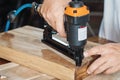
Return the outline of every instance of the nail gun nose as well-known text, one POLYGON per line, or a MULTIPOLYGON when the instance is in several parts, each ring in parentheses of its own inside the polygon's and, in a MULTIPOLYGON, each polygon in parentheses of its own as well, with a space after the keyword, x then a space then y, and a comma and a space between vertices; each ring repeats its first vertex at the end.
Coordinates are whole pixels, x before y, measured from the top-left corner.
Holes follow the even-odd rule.
POLYGON ((76 51, 75 52, 75 56, 76 66, 81 66, 83 58, 84 58, 83 55, 83 50, 84 52, 83 48, 81 48, 76 51))

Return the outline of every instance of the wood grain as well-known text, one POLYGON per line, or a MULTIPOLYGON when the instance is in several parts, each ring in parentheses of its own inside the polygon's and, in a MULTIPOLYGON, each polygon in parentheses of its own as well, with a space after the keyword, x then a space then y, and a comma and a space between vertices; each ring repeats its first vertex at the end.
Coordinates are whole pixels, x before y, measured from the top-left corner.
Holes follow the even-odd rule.
POLYGON ((0 46, 0 57, 5 58, 3 59, 9 60, 13 62, 17 63, 30 68, 34 70, 36 70, 40 72, 42 72, 50 75, 62 80, 73 80, 74 76, 74 70, 72 70, 56 63, 43 59, 43 58, 28 54, 24 53, 19 51, 19 52, 12 49, 6 47, 0 46))
POLYGON ((38 71, 55 77, 62 80, 73 80, 74 78, 74 61, 63 55, 57 51, 56 51, 50 47, 46 45, 41 42, 42 36, 43 31, 40 29, 32 27, 26 27, 28 26, 21 28, 20 28, 10 31, 6 33, 1 33, 0 36, 0 41, 3 43, 0 43, 0 57, 11 61, 25 66, 38 71), (51 51, 48 53, 46 52, 51 51), (48 50, 45 50, 46 49, 48 50), (45 69, 42 69, 43 68, 45 69))
POLYGON ((43 54, 43 58, 46 60, 53 62, 58 63, 65 66, 66 67, 72 69, 70 70, 74 70, 75 65, 73 65, 73 64, 62 57, 58 55, 54 52, 48 49, 44 49, 41 51, 43 54))
MULTIPOLYGON (((42 34, 43 30, 36 28, 28 26, 26 26, 24 27, 9 31, 8 33, 0 33, 0 57, 14 62, 25 66, 28 68, 38 71, 42 74, 47 74, 47 76, 43 77, 37 77, 36 79, 32 79, 30 78, 25 80, 53 80, 57 78, 63 80, 74 80, 74 73, 75 69, 74 65, 74 61, 67 57, 63 55, 57 51, 46 45, 41 42, 42 36, 42 34), (53 78, 50 79, 50 78, 44 78, 48 76, 49 77, 49 76, 53 78)), ((101 75, 91 75, 83 79, 84 80, 119 80, 120 78, 120 72, 117 73, 109 75, 99 74, 101 75)), ((97 46, 98 44, 91 42, 88 41, 85 49, 89 49, 94 46, 97 46)), ((88 61, 87 59, 82 62, 85 63, 88 61)), ((22 77, 18 77, 14 80, 17 80, 22 77)), ((0 73, 2 73, 7 70, 4 70, 0 73)), ((11 70, 13 69, 10 69, 7 71, 11 70)), ((86 71, 86 69, 82 71, 86 71)), ((20 71, 22 70, 17 69, 20 71)), ((9 74, 12 75, 12 74, 13 73, 9 74)), ((20 79, 23 80, 25 79, 20 79)), ((16 68, 15 70, 17 70, 16 68)), ((30 73, 29 71, 28 73, 30 73)), ((15 74, 17 74, 16 72, 15 74)), ((31 74, 32 76, 32 73, 31 74)))
POLYGON ((6 77, 3 79, 0 78, 0 80, 59 80, 51 76, 41 73, 38 72, 23 66, 18 65, 20 64, 11 63, 7 63, 7 64, 0 65, 0 75, 6 77))

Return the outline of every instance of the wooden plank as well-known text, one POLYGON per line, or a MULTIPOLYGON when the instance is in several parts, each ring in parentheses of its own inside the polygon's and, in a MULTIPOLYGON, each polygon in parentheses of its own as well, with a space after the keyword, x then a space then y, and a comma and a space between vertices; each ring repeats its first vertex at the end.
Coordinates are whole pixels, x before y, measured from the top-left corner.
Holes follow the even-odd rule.
MULTIPOLYGON (((6 58, 10 60, 20 64, 28 67, 32 69, 37 70, 41 72, 43 72, 49 75, 51 75, 58 78, 62 80, 73 80, 74 74, 74 61, 65 56, 61 54, 57 51, 46 45, 41 42, 42 34, 42 30, 40 29, 26 26, 26 27, 16 29, 8 32, 8 34, 2 33, 0 34, 0 53, 0 57, 6 58), (6 49, 11 52, 12 53, 7 52, 6 49), (56 68, 52 68, 54 67, 57 65, 58 67, 56 68), (17 55, 13 57, 12 55, 17 55), (5 53, 6 55, 3 54, 3 52, 5 53), (67 78, 62 78, 65 77, 66 77, 67 75, 67 78), (23 56, 27 56, 26 58, 23 56), (49 64, 53 64, 53 65, 49 65, 49 64), (4 49, 5 49, 4 52, 3 49, 4 49), (54 64, 55 66, 53 66, 54 64), (43 62, 40 62, 41 61, 43 62), (45 65, 42 65, 43 64, 45 65), (57 70, 59 71, 56 71, 57 70), (55 73, 52 73, 53 72, 55 73)), ((102 75, 104 74, 96 75, 97 76, 92 75, 84 79, 85 80, 118 80, 120 79, 119 74, 120 76, 120 72, 110 75, 102 75)), ((88 49, 94 46, 99 45, 92 42, 88 42, 86 46, 86 49, 88 49)), ((48 80, 50 79, 46 78, 47 76, 43 77, 38 77, 33 79, 27 78, 27 80, 48 80)), ((18 79, 15 80, 19 80, 19 77, 18 79)), ((83 60, 86 61, 88 60, 83 60)), ((10 68, 9 70, 11 70, 10 68)), ((15 70, 17 70, 16 68, 15 70)), ((3 71, 5 71, 4 69, 3 71)), ((19 71, 21 71, 20 69, 19 71)), ((54 80, 54 78, 52 79, 54 80)))
POLYGON ((9 63, 1 65, 0 66, 0 75, 4 77, 4 79, 1 79, 0 77, 0 80, 57 80, 59 79, 55 79, 55 78, 42 73, 40 73, 36 71, 30 69, 19 65, 14 63, 9 63))
POLYGON ((0 57, 5 59, 8 60, 12 61, 19 64, 23 65, 30 68, 34 70, 38 70, 37 71, 45 73, 53 76, 62 80, 73 80, 74 78, 74 70, 70 69, 66 67, 50 61, 44 59, 40 57, 24 53, 19 51, 19 52, 12 49, 6 47, 0 46, 0 57))
POLYGON ((58 52, 53 49, 42 43, 41 42, 42 35, 42 31, 39 29, 31 27, 23 27, 25 28, 21 28, 14 30, 10 31, 7 33, 1 33, 0 37, 0 41, 3 43, 0 43, 0 57, 14 62, 28 67, 35 70, 45 73, 60 79, 63 80, 73 80, 74 78, 74 64, 70 63, 73 62, 72 60, 63 55, 62 55, 58 52), (56 57, 57 58, 53 57, 55 59, 49 58, 51 56, 58 56, 56 57), (47 50, 52 51, 48 53, 44 53, 47 50), (63 61, 58 60, 58 58, 62 60, 63 58, 63 61), (62 63, 65 62, 67 63, 62 63), (52 61, 50 60, 52 59, 52 61), (73 67, 70 67, 71 66, 73 67))

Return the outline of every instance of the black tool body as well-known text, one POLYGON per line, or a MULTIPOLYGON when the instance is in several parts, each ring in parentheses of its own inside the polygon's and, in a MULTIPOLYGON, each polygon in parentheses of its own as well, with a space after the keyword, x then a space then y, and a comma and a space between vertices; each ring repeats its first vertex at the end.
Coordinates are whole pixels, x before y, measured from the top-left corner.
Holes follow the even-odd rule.
POLYGON ((80 66, 82 62, 83 57, 83 53, 84 47, 86 43, 87 39, 87 26, 86 26, 88 22, 89 18, 89 12, 88 8, 84 5, 82 1, 74 0, 70 2, 68 7, 66 7, 65 14, 65 27, 67 36, 67 40, 69 44, 70 50, 71 48, 74 54, 74 58, 76 62, 76 66, 80 66))

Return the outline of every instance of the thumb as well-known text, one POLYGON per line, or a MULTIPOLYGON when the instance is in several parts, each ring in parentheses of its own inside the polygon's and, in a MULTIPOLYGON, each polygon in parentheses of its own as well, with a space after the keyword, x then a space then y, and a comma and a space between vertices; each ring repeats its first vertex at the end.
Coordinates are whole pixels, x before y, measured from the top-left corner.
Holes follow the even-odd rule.
POLYGON ((102 55, 103 52, 102 49, 103 51, 102 46, 96 46, 98 47, 94 47, 88 50, 87 50, 83 53, 84 55, 84 57, 89 57, 93 55, 102 55))

